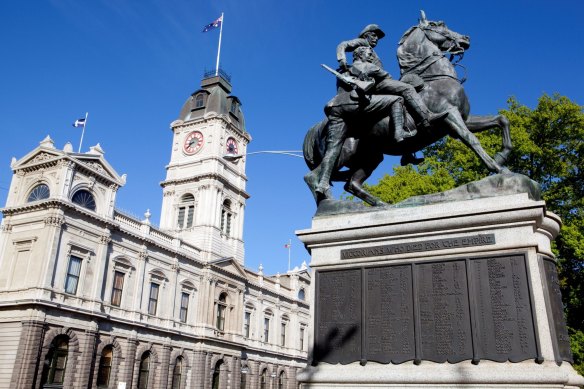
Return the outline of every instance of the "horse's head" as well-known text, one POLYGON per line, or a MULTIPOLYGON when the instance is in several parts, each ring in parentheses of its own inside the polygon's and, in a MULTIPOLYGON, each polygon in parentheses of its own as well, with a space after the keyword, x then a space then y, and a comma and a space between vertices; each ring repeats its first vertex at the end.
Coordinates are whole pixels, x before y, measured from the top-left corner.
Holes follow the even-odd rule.
POLYGON ((443 21, 427 21, 424 11, 421 11, 421 16, 418 27, 423 31, 427 39, 437 46, 441 51, 453 54, 463 54, 470 46, 470 39, 468 36, 460 34, 449 29, 448 28, 443 21))

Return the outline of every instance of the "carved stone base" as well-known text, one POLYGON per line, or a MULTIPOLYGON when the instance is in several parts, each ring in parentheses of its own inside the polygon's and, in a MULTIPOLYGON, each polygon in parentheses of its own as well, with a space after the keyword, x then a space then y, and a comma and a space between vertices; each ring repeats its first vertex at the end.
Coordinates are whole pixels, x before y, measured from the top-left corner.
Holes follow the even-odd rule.
POLYGON ((303 388, 377 388, 381 387, 436 388, 575 388, 584 384, 584 379, 569 365, 572 360, 562 309, 554 257, 551 251, 551 242, 559 232, 560 222, 558 217, 545 209, 545 203, 525 193, 407 207, 381 208, 343 214, 321 213, 313 218, 312 228, 296 232, 312 254, 311 266, 315 273, 313 315, 314 319, 312 364, 298 376, 303 388))

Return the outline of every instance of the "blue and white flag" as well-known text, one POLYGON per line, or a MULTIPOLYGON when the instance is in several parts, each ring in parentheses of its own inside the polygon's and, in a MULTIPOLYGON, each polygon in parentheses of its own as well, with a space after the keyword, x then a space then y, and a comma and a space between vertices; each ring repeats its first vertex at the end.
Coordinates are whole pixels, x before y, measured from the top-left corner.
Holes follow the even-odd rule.
POLYGON ((82 118, 81 119, 77 119, 73 124, 74 127, 85 127, 86 118, 82 118))
POLYGON ((211 30, 215 29, 221 26, 223 20, 223 16, 218 17, 216 20, 205 26, 202 32, 207 32, 211 30))

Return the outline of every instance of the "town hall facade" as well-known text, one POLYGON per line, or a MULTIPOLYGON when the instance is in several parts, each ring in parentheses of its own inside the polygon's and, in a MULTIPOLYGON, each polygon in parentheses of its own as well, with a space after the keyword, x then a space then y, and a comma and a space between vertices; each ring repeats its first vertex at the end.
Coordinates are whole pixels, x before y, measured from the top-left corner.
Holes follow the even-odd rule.
POLYGON ((151 389, 296 388, 296 371, 306 365, 310 320, 310 273, 305 265, 281 275, 270 276, 245 268, 243 234, 246 194, 245 158, 225 159, 226 154, 244 155, 251 138, 246 130, 240 100, 232 94, 227 77, 213 75, 202 80, 201 88, 190 96, 172 126, 173 136, 171 157, 162 186, 162 207, 159 227, 152 226, 149 213, 141 220, 116 209, 116 193, 126 182, 105 159, 103 150, 98 144, 85 153, 75 153, 69 143, 60 151, 49 137, 27 155, 12 162, 13 177, 3 215, 0 238, 0 388, 128 388, 151 389))

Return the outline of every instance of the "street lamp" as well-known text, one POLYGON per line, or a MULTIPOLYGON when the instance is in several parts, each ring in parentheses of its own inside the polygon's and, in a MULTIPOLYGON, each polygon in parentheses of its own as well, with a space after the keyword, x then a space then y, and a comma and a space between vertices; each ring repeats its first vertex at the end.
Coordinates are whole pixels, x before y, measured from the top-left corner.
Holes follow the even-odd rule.
POLYGON ((223 158, 229 161, 235 161, 243 157, 255 154, 275 154, 286 155, 295 157, 299 158, 303 158, 303 155, 297 154, 303 152, 300 150, 275 150, 271 151, 265 150, 267 151, 256 151, 248 153, 242 154, 233 154, 229 153, 224 155, 223 158))

